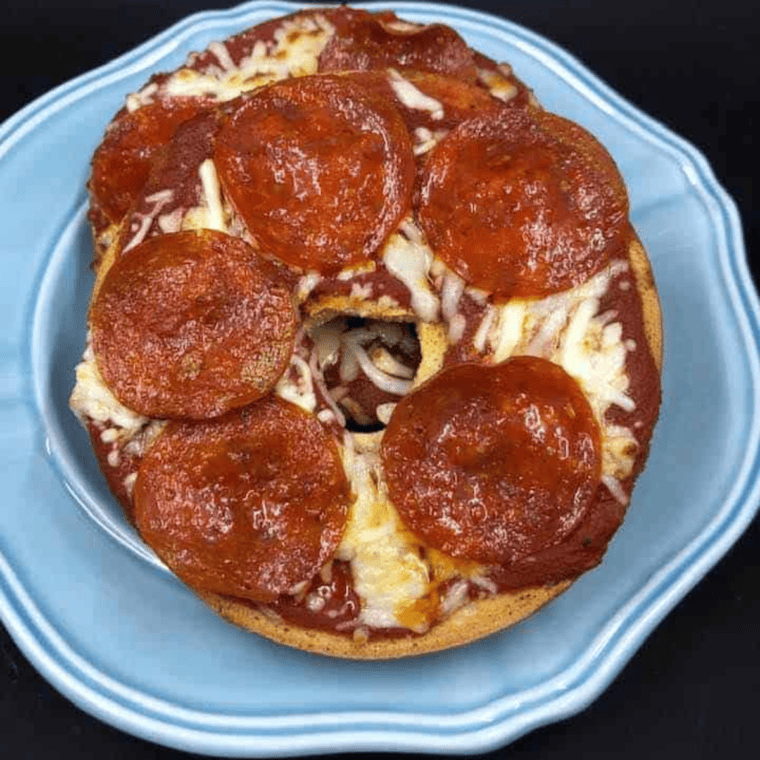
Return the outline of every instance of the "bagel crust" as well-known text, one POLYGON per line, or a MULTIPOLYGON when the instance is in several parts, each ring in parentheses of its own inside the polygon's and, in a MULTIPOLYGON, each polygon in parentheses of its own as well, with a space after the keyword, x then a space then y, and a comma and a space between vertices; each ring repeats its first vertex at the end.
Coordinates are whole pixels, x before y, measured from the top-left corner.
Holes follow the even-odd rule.
POLYGON ((532 615, 600 563, 628 508, 635 481, 644 468, 659 410, 663 344, 661 310, 648 257, 629 220, 625 185, 611 157, 593 136, 566 118, 546 112, 510 68, 472 51, 454 30, 345 7, 304 11, 269 21, 190 56, 184 68, 154 76, 114 117, 93 157, 90 189, 95 276, 88 318, 88 340, 69 404, 87 430, 105 480, 132 524, 151 527, 142 536, 207 606, 234 625, 296 649, 347 659, 392 659, 449 649, 492 635, 532 615), (279 310, 297 319, 256 339, 253 362, 239 314, 272 321, 273 290, 279 310), (252 295, 231 281, 223 250, 235 250, 237 274, 267 271, 266 292, 252 295), (153 295, 136 263, 144 260, 176 285, 171 301, 153 295), (133 324, 135 352, 106 360, 101 334, 120 347, 119 319, 133 324), (128 406, 152 384, 161 390, 167 420, 128 406), (325 494, 318 463, 328 462, 335 502, 318 510, 315 493, 325 494), (517 402, 482 388, 501 388, 491 373, 510 375, 517 402), (134 305, 125 273, 147 284, 134 305), (310 464, 297 471, 296 444, 307 446, 310 464), (431 397, 437 401, 410 415, 395 411, 431 397), (172 366, 171 386, 150 357, 172 366), (208 287, 181 278, 203 271, 208 287), (224 375, 214 362, 224 339, 224 375), (119 292, 118 313, 111 308, 110 293, 119 292), (424 463, 428 486, 417 485, 424 463))
POLYGON ((473 601, 454 615, 439 623, 424 635, 397 639, 364 639, 337 635, 322 630, 299 627, 223 596, 206 593, 199 594, 201 599, 223 617, 236 625, 275 641, 300 649, 341 658, 370 660, 391 659, 439 651, 466 644, 486 637, 511 626, 530 616, 569 587, 571 582, 567 581, 550 587, 529 588, 519 591, 473 601))

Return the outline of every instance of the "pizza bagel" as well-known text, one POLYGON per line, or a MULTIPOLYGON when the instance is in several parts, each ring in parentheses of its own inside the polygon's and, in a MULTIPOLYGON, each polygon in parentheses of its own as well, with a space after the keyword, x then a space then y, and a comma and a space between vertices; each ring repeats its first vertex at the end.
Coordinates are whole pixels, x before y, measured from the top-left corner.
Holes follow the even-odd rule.
POLYGON ((599 563, 628 509, 635 480, 644 468, 659 408, 662 335, 658 299, 647 256, 630 222, 626 185, 608 151, 579 124, 545 110, 512 71, 471 49, 456 31, 440 24, 418 25, 381 13, 343 7, 308 10, 262 24, 191 55, 184 67, 153 76, 114 117, 93 157, 89 184, 94 280, 87 320, 87 341, 69 403, 87 430, 102 472, 131 524, 170 570, 216 612, 237 625, 286 645, 331 656, 371 659, 402 657, 457 646, 499 631, 527 617, 599 563))

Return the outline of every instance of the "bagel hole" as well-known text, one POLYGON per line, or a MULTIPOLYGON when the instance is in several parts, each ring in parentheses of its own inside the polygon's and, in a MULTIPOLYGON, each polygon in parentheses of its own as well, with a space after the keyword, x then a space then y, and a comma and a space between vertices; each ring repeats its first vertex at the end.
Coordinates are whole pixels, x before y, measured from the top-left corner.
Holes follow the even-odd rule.
POLYGON ((327 392, 346 418, 346 427, 349 431, 367 433, 384 429, 397 402, 410 392, 421 358, 421 347, 414 322, 381 320, 350 315, 340 315, 311 328, 309 333, 318 351, 318 362, 323 374, 327 392))

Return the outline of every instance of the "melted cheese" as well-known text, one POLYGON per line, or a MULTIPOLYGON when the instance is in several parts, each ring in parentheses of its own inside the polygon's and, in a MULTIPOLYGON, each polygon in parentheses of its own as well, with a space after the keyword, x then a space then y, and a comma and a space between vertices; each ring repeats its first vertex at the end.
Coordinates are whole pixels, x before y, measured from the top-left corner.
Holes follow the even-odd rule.
POLYGON ((457 344, 463 336, 466 326, 466 319, 458 310, 459 305, 465 286, 464 280, 453 273, 447 272, 443 277, 441 292, 441 311, 443 319, 448 325, 447 339, 450 344, 457 344))
POLYGON ((298 406, 308 412, 315 412, 317 405, 317 401, 314 389, 312 373, 308 363, 295 352, 291 358, 290 366, 276 384, 274 391, 280 397, 298 406))
MULTIPOLYGON (((589 402, 602 433, 602 469, 606 484, 622 479, 632 472, 637 446, 632 430, 625 427, 609 424, 605 419, 607 410, 614 404, 627 411, 632 411, 636 405, 627 393, 629 381, 625 365, 629 347, 622 340, 622 325, 610 314, 598 314, 600 300, 615 277, 628 269, 627 262, 617 261, 579 287, 541 299, 513 299, 501 306, 489 306, 475 335, 474 343, 477 350, 490 349, 493 361, 498 363, 513 355, 532 355, 546 358, 562 366, 580 385, 589 402)), ((621 501, 623 497, 619 484, 609 490, 621 501)))
POLYGON ((201 164, 198 171, 202 186, 206 210, 205 228, 224 232, 228 231, 225 221, 225 215, 222 203, 219 180, 213 160, 209 158, 201 164))
POLYGON ((167 234, 178 232, 181 228, 183 217, 183 209, 177 208, 172 211, 157 217, 156 221, 162 233, 167 234))
POLYGON ((231 208, 224 198, 214 162, 210 158, 203 161, 197 169, 198 183, 196 194, 200 205, 190 206, 179 206, 163 214, 159 211, 173 200, 173 191, 168 189, 157 192, 145 199, 154 206, 147 214, 135 214, 133 225, 134 236, 124 250, 128 250, 143 241, 151 231, 151 224, 155 221, 161 233, 166 234, 189 230, 210 229, 243 237, 231 208))
POLYGON ((299 304, 304 302, 308 297, 313 289, 318 285, 322 278, 318 273, 312 272, 301 277, 298 282, 296 288, 296 300, 299 304))
POLYGON ((429 112, 434 120, 441 120, 444 115, 443 105, 437 100, 427 95, 418 89, 413 83, 406 79, 393 69, 388 69, 388 81, 396 96, 401 103, 408 108, 416 110, 421 110, 429 112))
POLYGON ((344 341, 344 349, 353 353, 359 366, 369 380, 378 388, 394 395, 406 395, 411 390, 412 382, 408 379, 404 379, 383 370, 367 353, 358 341, 347 336, 344 341))
POLYGON ((159 216, 160 212, 173 198, 173 191, 169 189, 165 189, 146 197, 145 201, 153 207, 146 213, 137 213, 133 214, 133 221, 130 230, 132 236, 129 241, 124 247, 122 253, 126 252, 140 244, 145 238, 154 220, 159 216))
POLYGON ((158 91, 158 85, 155 83, 150 83, 137 93, 129 94, 126 99, 126 107, 129 112, 132 112, 147 104, 153 102, 154 97, 158 91))
POLYGON ((102 434, 103 441, 110 444, 118 439, 131 439, 148 423, 148 419, 127 408, 117 400, 103 380, 97 367, 94 354, 89 338, 81 361, 76 368, 76 382, 69 399, 70 407, 85 426, 89 420, 111 425, 102 434))
POLYGON ((231 72, 237 69, 224 42, 213 41, 208 46, 208 51, 214 54, 223 72, 231 72))
MULTIPOLYGON (((380 472, 379 456, 373 451, 355 451, 350 445, 343 450, 344 466, 356 498, 351 508, 347 527, 336 556, 351 563, 355 589, 362 599, 360 623, 379 628, 396 627, 405 610, 427 593, 430 579, 427 565, 419 558, 418 545, 411 534, 402 529, 396 512, 389 500, 380 472)), ((421 632, 427 628, 420 625, 417 630, 421 632)))
POLYGON ((179 69, 160 85, 152 83, 127 99, 127 106, 130 111, 152 102, 163 94, 173 97, 193 96, 210 98, 220 102, 231 100, 245 92, 285 78, 301 76, 317 73, 317 58, 335 29, 320 13, 310 17, 285 20, 275 33, 272 43, 257 42, 249 54, 235 65, 224 42, 211 43, 209 50, 217 58, 217 65, 211 65, 200 71, 187 67, 179 69))
POLYGON ((517 95, 517 87, 505 76, 500 72, 481 69, 478 69, 478 78, 483 85, 488 89, 492 96, 507 103, 517 95))
POLYGON ((414 378, 415 372, 413 368, 402 363, 383 347, 381 345, 370 352, 369 358, 378 370, 390 376, 410 380, 414 378))
POLYGON ((447 130, 440 130, 432 131, 422 126, 415 129, 414 134, 414 139, 413 152, 415 156, 419 156, 430 151, 448 132, 447 130))
POLYGON ((431 287, 428 276, 433 259, 432 251, 423 240, 421 232, 410 219, 404 221, 398 231, 392 234, 382 252, 383 261, 388 271, 405 285, 411 294, 411 308, 422 320, 430 322, 436 321, 439 311, 439 301, 431 287))
POLYGON ((485 576, 485 567, 472 561, 455 559, 422 544, 402 523, 394 506, 389 500, 379 458, 380 436, 376 434, 348 436, 342 454, 344 467, 356 499, 350 510, 346 530, 336 556, 350 562, 356 590, 363 602, 358 624, 380 628, 403 627, 423 633, 439 615, 447 616, 467 602, 467 579, 495 594, 495 588, 485 576), (462 579, 453 584, 442 599, 439 595, 439 585, 453 578, 462 579))

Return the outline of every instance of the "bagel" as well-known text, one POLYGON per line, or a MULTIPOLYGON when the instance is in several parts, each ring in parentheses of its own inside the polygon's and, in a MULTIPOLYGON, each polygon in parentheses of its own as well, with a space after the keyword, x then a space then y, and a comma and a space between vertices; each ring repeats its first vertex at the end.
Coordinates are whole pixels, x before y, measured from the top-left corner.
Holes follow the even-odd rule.
POLYGON ((512 70, 470 49, 454 29, 344 7, 303 11, 262 24, 190 56, 184 68, 154 76, 114 117, 94 155, 89 186, 95 276, 88 315, 88 339, 69 404, 88 431, 100 468, 127 518, 166 565, 213 610, 234 624, 285 645, 337 658, 395 659, 459 646, 507 628, 532 614, 598 564, 627 511, 635 480, 644 468, 659 409, 663 340, 659 302, 648 258, 629 220, 626 186, 610 154, 585 128, 545 110, 512 70))

